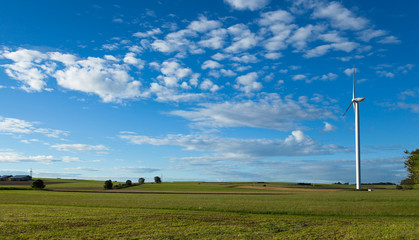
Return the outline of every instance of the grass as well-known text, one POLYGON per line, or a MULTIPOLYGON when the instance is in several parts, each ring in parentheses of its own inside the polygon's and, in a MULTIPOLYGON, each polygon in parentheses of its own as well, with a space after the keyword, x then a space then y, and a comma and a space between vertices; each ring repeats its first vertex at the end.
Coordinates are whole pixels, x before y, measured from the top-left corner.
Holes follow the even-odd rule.
MULTIPOLYGON (((372 192, 342 191, 274 191, 278 195, 251 195, 239 193, 244 189, 231 188, 240 185, 252 185, 252 183, 165 183, 161 184, 148 184, 128 189, 142 189, 158 191, 204 191, 208 194, 141 194, 123 193, 118 190, 102 192, 72 192, 0 190, 0 233, 1 239, 49 238, 54 239, 70 238, 85 239, 229 239, 415 239, 419 234, 419 190, 403 191, 387 189, 378 189, 372 192), (216 194, 216 193, 232 191, 236 194, 216 194)), ((47 184, 58 180, 46 180, 47 189, 65 189, 57 186, 62 185, 72 190, 76 185, 82 190, 90 187, 103 188, 103 182, 99 181, 95 182, 68 180, 61 184, 47 184)), ((292 187, 297 185, 290 183, 260 183, 270 186, 292 187)), ((320 188, 337 187, 333 185, 321 185, 320 188)), ((260 193, 273 191, 256 190, 260 193)))

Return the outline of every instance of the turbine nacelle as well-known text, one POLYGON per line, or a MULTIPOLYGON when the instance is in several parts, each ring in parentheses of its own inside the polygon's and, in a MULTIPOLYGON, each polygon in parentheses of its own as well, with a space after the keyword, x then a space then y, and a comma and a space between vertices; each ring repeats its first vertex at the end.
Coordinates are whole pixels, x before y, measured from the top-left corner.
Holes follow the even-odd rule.
POLYGON ((359 98, 355 98, 351 101, 354 102, 359 102, 364 101, 365 97, 361 97, 359 98))
POLYGON ((361 97, 359 98, 354 98, 351 102, 349 106, 346 110, 342 116, 344 116, 348 111, 353 104, 353 103, 357 103, 365 100, 365 97, 361 97))

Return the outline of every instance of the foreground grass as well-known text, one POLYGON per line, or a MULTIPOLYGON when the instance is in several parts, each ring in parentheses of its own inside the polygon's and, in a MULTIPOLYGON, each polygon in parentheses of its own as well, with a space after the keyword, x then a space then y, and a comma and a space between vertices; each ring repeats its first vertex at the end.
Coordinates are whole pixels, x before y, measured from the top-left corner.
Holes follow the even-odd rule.
POLYGON ((92 239, 121 238, 156 239, 330 239, 415 239, 419 234, 419 191, 378 190, 373 192, 342 191, 338 192, 307 192, 285 193, 281 195, 269 195, 167 194, 86 193, 78 193, 43 191, 4 191, 0 192, 0 236, 5 239, 34 238, 69 238, 92 239))

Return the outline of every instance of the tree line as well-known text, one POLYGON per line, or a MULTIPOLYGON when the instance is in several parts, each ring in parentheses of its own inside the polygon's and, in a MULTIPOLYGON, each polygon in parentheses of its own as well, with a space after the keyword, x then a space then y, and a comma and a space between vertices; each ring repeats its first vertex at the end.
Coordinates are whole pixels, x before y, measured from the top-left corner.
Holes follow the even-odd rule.
MULTIPOLYGON (((111 180, 110 179, 105 181, 104 185, 104 189, 118 189, 132 186, 141 185, 145 183, 145 178, 141 177, 138 179, 138 183, 134 184, 131 180, 126 180, 126 182, 124 183, 120 183, 116 184, 111 180)), ((154 178, 154 183, 158 183, 156 184, 162 183, 162 181, 160 177, 156 176, 154 178)))

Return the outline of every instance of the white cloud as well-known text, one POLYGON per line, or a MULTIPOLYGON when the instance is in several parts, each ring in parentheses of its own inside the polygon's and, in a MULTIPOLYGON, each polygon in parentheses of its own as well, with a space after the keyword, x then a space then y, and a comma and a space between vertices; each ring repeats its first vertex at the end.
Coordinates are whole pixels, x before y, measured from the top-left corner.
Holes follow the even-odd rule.
POLYGON ((168 87, 177 87, 179 81, 185 78, 193 75, 193 73, 191 69, 182 67, 180 63, 175 60, 170 60, 172 61, 164 61, 161 66, 160 70, 163 75, 159 75, 158 79, 163 80, 164 85, 168 87))
POLYGON ((318 46, 313 49, 307 51, 304 55, 305 58, 309 58, 318 57, 325 55, 329 50, 341 51, 350 52, 359 46, 359 44, 354 42, 342 42, 340 43, 335 43, 323 45, 318 46))
POLYGON ((302 74, 299 74, 295 75, 291 78, 296 81, 299 80, 305 80, 307 78, 306 75, 302 74))
POLYGON ((255 55, 247 54, 243 54, 239 56, 235 56, 230 59, 237 62, 248 63, 254 63, 258 62, 258 60, 256 56, 255 55))
POLYGON ((394 78, 395 74, 394 76, 394 73, 386 71, 376 71, 377 74, 381 77, 394 78))
POLYGON ((268 59, 275 60, 281 58, 283 55, 279 52, 271 52, 267 53, 263 56, 268 59))
POLYGON ((4 51, 0 56, 13 61, 15 63, 9 64, 5 64, 1 66, 5 68, 6 74, 10 77, 23 83, 21 87, 24 91, 31 92, 35 91, 39 92, 45 89, 46 85, 46 81, 49 72, 53 71, 55 67, 53 64, 43 65, 39 63, 49 58, 47 55, 38 51, 25 49, 20 49, 13 52, 8 51, 4 51))
POLYGON ((249 30, 248 26, 247 26, 243 24, 237 24, 232 26, 227 29, 229 33, 233 36, 233 40, 232 44, 228 47, 224 49, 226 52, 231 53, 236 53, 248 50, 256 46, 259 40, 259 38, 253 33, 249 30))
POLYGON ((50 155, 40 155, 26 156, 19 153, 7 151, 6 152, 2 151, 0 151, 0 163, 9 163, 30 162, 34 162, 44 164, 50 164, 50 163, 59 161, 59 160, 50 155))
POLYGON ((125 64, 126 63, 132 65, 139 69, 143 69, 145 64, 145 61, 138 58, 136 58, 136 54, 132 52, 130 52, 126 54, 123 60, 125 64))
POLYGON ((3 65, 6 69, 6 73, 13 78, 24 83, 23 89, 27 91, 35 91, 50 90, 46 85, 45 79, 49 77, 55 78, 60 86, 64 88, 89 93, 93 93, 99 95, 104 102, 120 102, 124 99, 138 98, 141 94, 139 90, 141 83, 134 80, 128 73, 129 68, 127 64, 136 64, 137 68, 141 69, 144 63, 141 59, 136 59, 134 53, 129 53, 124 57, 125 64, 117 64, 118 59, 107 54, 104 58, 97 58, 89 57, 86 59, 79 59, 75 56, 70 54, 64 54, 57 52, 42 53, 38 51, 24 49, 20 49, 14 52, 7 52, 3 53, 4 57, 14 61, 16 63, 3 65))
POLYGON ((246 93, 248 93, 262 89, 262 84, 259 82, 257 82, 258 76, 259 75, 255 72, 251 72, 247 74, 237 77, 236 80, 237 84, 234 87, 237 89, 246 93))
POLYGON ((355 69, 356 74, 358 71, 358 69, 354 68, 356 69, 352 68, 348 68, 344 70, 344 73, 348 76, 352 76, 355 69))
POLYGON ((334 114, 330 110, 334 108, 326 105, 333 105, 325 99, 320 107, 308 101, 307 98, 301 97, 297 100, 293 100, 290 95, 282 99, 278 94, 270 94, 256 101, 249 100, 238 102, 227 101, 222 103, 211 103, 199 104, 202 106, 191 110, 179 110, 170 112, 170 114, 185 118, 195 123, 196 125, 206 127, 249 127, 273 129, 284 131, 288 131, 297 128, 301 121, 309 121, 313 120, 334 118, 334 114))
POLYGON ((293 32, 292 36, 289 37, 287 41, 288 42, 295 48, 298 50, 305 49, 307 46, 307 42, 310 41, 314 40, 314 35, 319 34, 317 33, 321 31, 325 28, 322 26, 314 26, 310 24, 306 26, 298 28, 298 29, 293 32))
POLYGON ((78 144, 55 144, 57 145, 52 145, 51 147, 56 149, 59 151, 105 151, 109 150, 108 147, 107 147, 103 145, 96 145, 78 144))
POLYGON ((258 20, 259 25, 264 26, 271 26, 275 24, 282 23, 287 23, 287 24, 293 21, 295 19, 294 18, 289 12, 279 9, 279 10, 261 13, 261 19, 258 20))
POLYGON ((198 43, 200 46, 213 49, 221 49, 225 44, 225 39, 227 36, 227 30, 222 28, 218 29, 215 29, 206 34, 198 43))
POLYGON ((341 36, 341 32, 335 31, 329 31, 329 32, 321 34, 319 34, 318 38, 326 42, 335 43, 347 42, 348 41, 347 38, 345 38, 341 36))
POLYGON ((114 44, 106 44, 102 45, 102 49, 109 50, 109 51, 113 51, 119 49, 119 45, 116 43, 112 43, 114 44))
POLYGON ((179 52, 184 53, 188 52, 195 54, 204 52, 200 49, 199 49, 196 44, 192 41, 187 38, 189 38, 198 36, 195 31, 188 29, 184 29, 176 32, 173 32, 166 35, 164 40, 158 39, 151 43, 151 46, 154 50, 165 53, 179 52))
MULTIPOLYGON (((125 66, 109 62, 107 60, 100 58, 94 58, 90 57, 86 59, 77 61, 77 64, 66 67, 65 69, 56 71, 53 75, 56 79, 58 84, 62 87, 73 90, 89 93, 95 93, 105 102, 120 102, 124 99, 130 99, 138 97, 142 94, 139 89, 141 82, 135 80, 129 75, 125 66)), ((133 59, 125 59, 129 61, 133 59)))
POLYGON ((212 69, 221 68, 224 66, 219 63, 215 61, 211 60, 208 60, 204 62, 201 67, 203 70, 208 69, 212 69))
POLYGON ((44 128, 37 128, 35 127, 36 123, 28 122, 24 120, 13 118, 5 118, 1 116, 0 117, 0 133, 15 134, 28 134, 39 133, 49 137, 59 138, 60 137, 69 135, 67 131, 59 130, 44 128))
POLYGON ((156 168, 137 167, 136 167, 116 167, 113 169, 126 172, 139 173, 149 173, 159 171, 161 170, 156 168))
POLYGON ((419 113, 419 104, 415 103, 410 103, 398 102, 397 105, 398 107, 403 109, 407 109, 414 113, 419 113))
POLYGON ((214 155, 205 155, 200 157, 204 158, 208 158, 212 161, 223 161, 227 160, 246 161, 270 157, 289 156, 322 155, 344 150, 340 147, 335 145, 321 145, 305 134, 301 130, 296 130, 283 140, 279 139, 250 139, 226 138, 210 135, 168 135, 163 138, 154 138, 146 136, 132 135, 119 135, 120 138, 139 145, 146 144, 161 146, 163 145, 183 147, 187 151, 210 152, 214 155))
POLYGON ((161 28, 157 28, 150 30, 146 32, 138 32, 133 34, 133 36, 140 38, 144 38, 151 37, 155 35, 161 34, 163 32, 159 29, 161 28))
POLYGON ((324 124, 324 126, 323 131, 326 132, 334 131, 336 130, 336 126, 334 126, 331 124, 327 122, 323 122, 324 124))
POLYGON ((248 10, 253 11, 258 10, 266 6, 270 1, 271 0, 225 0, 223 1, 230 5, 233 9, 240 10, 248 10))
POLYGON ((200 85, 200 89, 204 90, 208 90, 212 92, 215 92, 219 90, 221 88, 218 85, 214 84, 211 80, 207 79, 205 79, 200 85))
POLYGON ((379 43, 388 44, 396 44, 401 43, 401 39, 400 41, 397 37, 393 36, 388 36, 378 41, 379 43))
POLYGON ((206 32, 214 29, 219 28, 222 26, 222 23, 218 21, 213 20, 209 20, 205 17, 204 16, 200 16, 199 19, 199 21, 193 21, 189 24, 187 28, 200 33, 206 32))
POLYGON ((155 100, 159 102, 185 102, 196 101, 204 97, 206 95, 202 93, 181 93, 175 88, 169 88, 165 86, 163 86, 158 83, 152 82, 150 88, 150 93, 152 93, 156 95, 156 99, 155 100))
POLYGON ((221 69, 220 72, 223 76, 232 77, 236 76, 237 75, 234 71, 227 69, 229 70, 223 69, 221 69))
POLYGON ((229 54, 215 53, 217 54, 214 54, 211 58, 215 59, 213 60, 221 61, 230 57, 232 56, 229 54))
POLYGON ((321 4, 316 7, 314 11, 312 16, 315 18, 325 18, 330 20, 332 26, 344 30, 360 30, 365 28, 369 24, 368 20, 362 17, 358 17, 352 12, 344 7, 338 2, 331 2, 326 5, 321 4))
POLYGON ((62 157, 62 162, 66 163, 81 162, 82 160, 80 158, 76 157, 75 157, 66 156, 62 157))
POLYGON ((367 30, 362 31, 358 33, 358 39, 363 40, 361 41, 369 42, 371 39, 383 36, 387 34, 387 32, 383 30, 365 29, 367 30))
POLYGON ((74 168, 64 168, 67 170, 83 171, 94 172, 98 172, 103 170, 101 169, 90 167, 76 167, 74 168))

